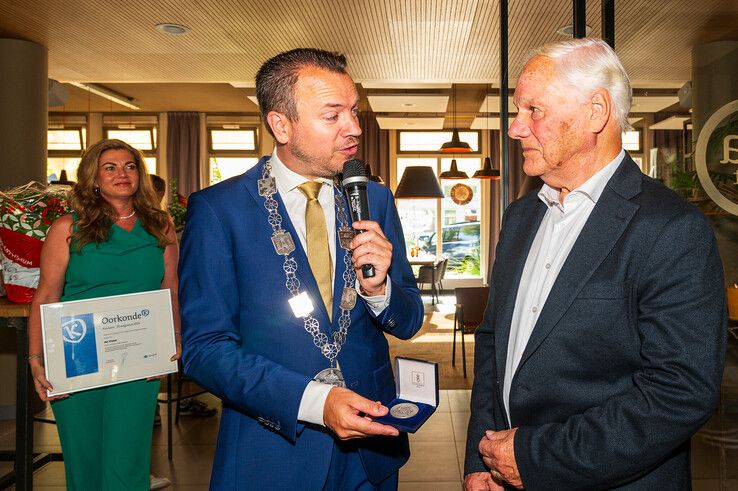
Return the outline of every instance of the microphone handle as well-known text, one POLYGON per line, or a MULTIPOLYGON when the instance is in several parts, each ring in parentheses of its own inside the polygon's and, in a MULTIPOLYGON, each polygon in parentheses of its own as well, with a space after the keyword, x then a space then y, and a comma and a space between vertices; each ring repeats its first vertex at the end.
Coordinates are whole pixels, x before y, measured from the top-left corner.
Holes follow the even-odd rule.
MULTIPOLYGON (((355 186, 346 186, 346 191, 350 214, 353 221, 367 220, 369 219, 367 198, 365 185, 363 186, 355 186)), ((374 267, 370 264, 366 264, 362 266, 362 274, 364 278, 371 278, 375 276, 375 272, 374 267)), ((360 234, 364 230, 359 230, 360 234)))

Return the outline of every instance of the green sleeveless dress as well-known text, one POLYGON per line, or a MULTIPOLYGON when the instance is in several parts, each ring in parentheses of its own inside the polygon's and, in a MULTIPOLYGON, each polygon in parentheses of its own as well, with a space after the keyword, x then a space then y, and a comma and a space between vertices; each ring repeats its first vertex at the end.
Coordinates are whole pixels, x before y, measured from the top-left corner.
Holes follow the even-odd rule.
MULTIPOLYGON (((141 380, 78 392, 52 402, 64 458, 67 490, 149 490, 150 459, 154 413, 160 380, 150 381, 141 380)), ((75 244, 70 244, 70 253, 61 301, 77 300, 160 289, 164 273, 163 249, 159 247, 156 238, 149 234, 137 220, 130 233, 117 225, 112 226, 108 241, 98 244, 86 244, 78 253, 75 244)))
POLYGON ((65 278, 64 292, 60 300, 65 301, 86 299, 106 296, 155 290, 160 288, 164 272, 163 249, 159 248, 156 238, 149 234, 137 220, 130 233, 117 225, 112 226, 108 241, 100 244, 86 244, 78 254, 74 244, 70 244, 70 256, 65 278))

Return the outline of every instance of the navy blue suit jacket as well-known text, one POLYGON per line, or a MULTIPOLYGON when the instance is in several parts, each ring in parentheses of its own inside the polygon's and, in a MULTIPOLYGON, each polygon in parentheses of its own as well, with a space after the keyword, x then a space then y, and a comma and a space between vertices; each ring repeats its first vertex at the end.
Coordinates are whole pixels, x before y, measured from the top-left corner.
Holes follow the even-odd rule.
MULTIPOLYGON (((303 391, 314 375, 330 365, 303 327, 303 319, 295 317, 288 305, 290 295, 286 287, 282 258, 274 251, 264 198, 258 195, 257 186, 266 158, 246 173, 193 194, 189 199, 187 221, 183 237, 179 273, 184 368, 187 374, 224 401, 211 482, 213 489, 320 489, 326 478, 335 436, 326 428, 298 423, 297 414, 303 391)), ((410 338, 422 325, 423 309, 416 283, 405 255, 404 239, 391 191, 370 181, 368 191, 371 218, 378 222, 394 247, 388 281, 392 282, 390 304, 377 318, 360 298, 352 311, 347 340, 338 357, 348 388, 372 400, 391 401, 396 395, 385 332, 402 339, 410 338)), ((297 274, 302 290, 309 292, 315 306, 314 317, 320 322, 321 330, 332 339, 331 332, 337 328, 342 287, 343 255, 336 236, 338 263, 331 325, 306 257, 280 197, 276 195, 284 228, 292 234, 296 247, 297 274)), ((410 456, 405 435, 398 438, 374 437, 358 441, 360 455, 369 479, 377 483, 398 470, 410 456)))
MULTIPOLYGON (((703 214, 660 184, 644 175, 627 154, 599 199, 560 272, 531 335, 512 381, 509 404, 512 427, 518 427, 513 446, 520 474, 527 489, 690 489, 690 437, 713 413, 721 383, 727 330, 722 267, 712 229, 703 214)), ((534 191, 510 205, 506 212, 492 274, 490 296, 484 321, 476 333, 475 372, 464 473, 486 470, 477 449, 486 429, 508 429, 508 418, 502 401, 503 381, 512 316, 523 266, 546 209, 534 191)))

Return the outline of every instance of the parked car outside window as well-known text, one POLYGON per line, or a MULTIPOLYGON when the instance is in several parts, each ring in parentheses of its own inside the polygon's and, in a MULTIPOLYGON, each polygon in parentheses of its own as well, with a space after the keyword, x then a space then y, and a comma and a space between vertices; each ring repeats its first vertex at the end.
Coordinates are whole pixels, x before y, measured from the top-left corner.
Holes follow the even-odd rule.
MULTIPOLYGON (((470 274, 479 274, 480 226, 480 221, 472 221, 449 224, 442 227, 442 254, 449 259, 447 269, 470 274)), ((418 236, 418 242, 422 250, 435 254, 436 250, 436 232, 426 237, 418 236)))

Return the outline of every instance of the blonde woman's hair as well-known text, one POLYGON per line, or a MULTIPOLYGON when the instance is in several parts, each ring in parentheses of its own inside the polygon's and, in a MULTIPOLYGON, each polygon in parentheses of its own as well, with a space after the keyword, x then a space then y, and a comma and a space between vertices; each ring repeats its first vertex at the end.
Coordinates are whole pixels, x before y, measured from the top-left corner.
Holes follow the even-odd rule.
POLYGON ((112 226, 116 221, 117 213, 111 204, 102 197, 95 183, 101 154, 109 150, 126 150, 131 154, 139 174, 138 187, 133 196, 133 206, 143 228, 157 239, 159 246, 163 248, 170 243, 167 234, 169 227, 173 226, 169 214, 161 209, 160 201, 154 189, 141 152, 124 141, 113 139, 104 139, 90 146, 83 154, 77 172, 77 182, 69 193, 70 208, 76 213, 77 218, 71 239, 79 252, 84 245, 94 242, 98 244, 107 240, 112 226))

